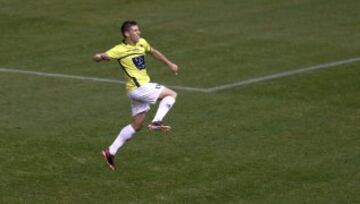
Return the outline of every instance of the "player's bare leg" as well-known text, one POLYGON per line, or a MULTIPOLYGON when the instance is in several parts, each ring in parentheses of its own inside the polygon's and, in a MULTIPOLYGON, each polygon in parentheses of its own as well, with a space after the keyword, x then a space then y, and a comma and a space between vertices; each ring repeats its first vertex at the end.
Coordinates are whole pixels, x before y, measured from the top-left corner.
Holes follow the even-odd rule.
POLYGON ((102 155, 108 166, 111 170, 115 170, 116 169, 115 162, 115 155, 122 146, 129 140, 133 137, 136 132, 141 130, 142 129, 146 114, 146 112, 142 112, 133 117, 132 120, 131 124, 128 125, 123 128, 113 143, 110 147, 103 150, 101 151, 102 155))
POLYGON ((163 121, 163 119, 168 112, 172 107, 176 100, 177 94, 176 92, 170 89, 165 87, 161 93, 160 94, 159 98, 161 101, 159 105, 159 107, 152 121, 148 126, 149 129, 152 130, 158 130, 163 131, 165 132, 170 130, 171 128, 170 126, 165 124, 163 121))

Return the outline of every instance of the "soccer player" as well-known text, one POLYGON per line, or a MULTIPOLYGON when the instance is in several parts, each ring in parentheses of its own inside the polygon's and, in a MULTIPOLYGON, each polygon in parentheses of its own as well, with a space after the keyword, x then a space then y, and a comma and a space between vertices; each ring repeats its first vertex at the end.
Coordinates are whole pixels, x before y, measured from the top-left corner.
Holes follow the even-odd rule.
POLYGON ((174 104, 177 96, 176 92, 164 86, 150 82, 150 78, 147 72, 145 61, 145 56, 147 53, 151 54, 154 58, 166 64, 176 76, 178 71, 178 66, 165 57, 161 52, 150 46, 150 45, 145 39, 140 37, 141 32, 136 21, 125 21, 121 27, 121 32, 123 36, 123 40, 121 44, 119 44, 105 52, 101 53, 96 53, 92 58, 97 62, 108 61, 115 58, 124 72, 126 83, 127 94, 131 102, 132 120, 130 124, 122 128, 120 132, 112 144, 101 152, 110 169, 115 170, 115 165, 114 158, 119 149, 124 145, 126 141, 132 138, 134 134, 142 129, 147 110, 148 112, 151 104, 155 104, 159 99, 160 103, 158 109, 152 121, 147 127, 151 130, 169 131, 171 127, 163 123, 163 119, 174 104))

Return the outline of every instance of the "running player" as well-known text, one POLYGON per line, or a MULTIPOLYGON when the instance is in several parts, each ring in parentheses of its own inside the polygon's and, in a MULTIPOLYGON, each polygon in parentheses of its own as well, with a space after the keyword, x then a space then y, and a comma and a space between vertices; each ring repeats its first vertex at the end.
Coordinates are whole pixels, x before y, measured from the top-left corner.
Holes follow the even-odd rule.
POLYGON ((147 69, 145 61, 145 56, 148 52, 156 59, 166 64, 176 76, 178 71, 178 66, 166 58, 161 52, 150 46, 150 45, 145 39, 140 37, 141 32, 136 21, 126 21, 121 25, 121 30, 123 37, 122 43, 102 53, 97 53, 92 57, 96 62, 107 61, 113 59, 117 60, 124 73, 126 81, 126 86, 127 94, 131 102, 132 118, 131 123, 124 127, 122 129, 112 144, 101 152, 110 169, 115 170, 115 164, 114 159, 117 152, 125 143, 125 142, 133 137, 135 133, 141 130, 143 126, 146 114, 150 109, 150 105, 160 101, 159 107, 152 121, 147 127, 151 130, 169 131, 171 127, 163 123, 163 119, 174 104, 177 96, 176 92, 164 86, 150 82, 150 78, 147 72, 147 69))

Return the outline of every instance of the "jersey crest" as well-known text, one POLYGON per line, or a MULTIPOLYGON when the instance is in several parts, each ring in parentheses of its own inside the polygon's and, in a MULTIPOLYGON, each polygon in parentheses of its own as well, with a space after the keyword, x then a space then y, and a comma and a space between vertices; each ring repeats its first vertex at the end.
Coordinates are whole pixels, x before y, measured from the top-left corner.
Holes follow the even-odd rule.
POLYGON ((135 66, 140 70, 144 69, 146 68, 145 63, 145 56, 143 55, 140 56, 132 58, 132 60, 135 66))

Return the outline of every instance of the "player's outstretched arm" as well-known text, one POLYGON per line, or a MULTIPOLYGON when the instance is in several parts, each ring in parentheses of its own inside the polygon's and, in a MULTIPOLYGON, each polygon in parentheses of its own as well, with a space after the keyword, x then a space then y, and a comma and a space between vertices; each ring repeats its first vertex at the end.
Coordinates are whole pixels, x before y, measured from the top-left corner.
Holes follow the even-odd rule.
POLYGON ((105 53, 97 53, 93 56, 93 60, 97 62, 105 61, 109 61, 111 58, 105 53))
POLYGON ((159 51, 154 48, 151 48, 151 52, 152 56, 162 62, 167 65, 172 72, 173 72, 176 76, 178 72, 178 66, 170 61, 170 60, 167 59, 164 54, 163 54, 159 51))

